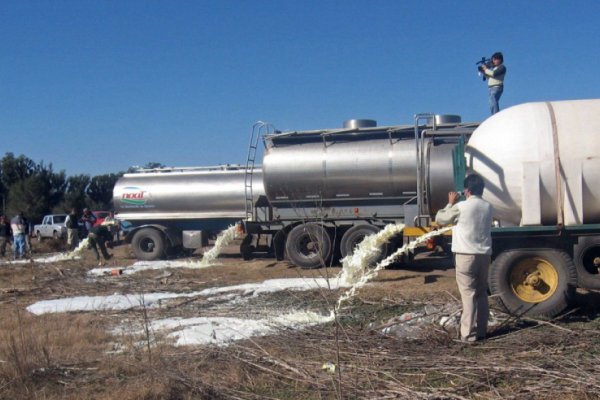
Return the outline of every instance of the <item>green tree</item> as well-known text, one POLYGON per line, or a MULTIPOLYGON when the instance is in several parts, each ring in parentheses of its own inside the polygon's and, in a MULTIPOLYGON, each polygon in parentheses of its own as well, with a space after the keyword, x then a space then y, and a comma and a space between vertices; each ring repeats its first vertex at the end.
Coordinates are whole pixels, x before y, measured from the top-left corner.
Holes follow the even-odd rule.
POLYGON ((80 175, 70 176, 67 180, 67 186, 63 201, 60 206, 62 210, 69 211, 73 208, 76 208, 80 213, 83 208, 87 207, 87 197, 86 192, 91 180, 89 175, 82 174, 80 175))
POLYGON ((35 163, 30 159, 22 155, 16 158, 13 153, 7 152, 4 157, 0 161, 0 186, 1 206, 4 208, 0 211, 9 215, 12 211, 9 206, 9 192, 12 185, 30 176, 35 169, 35 163))
POLYGON ((90 200, 89 206, 96 209, 108 210, 112 209, 112 201, 113 189, 116 182, 121 175, 110 173, 112 174, 107 174, 95 176, 92 178, 87 190, 87 194, 90 200))
POLYGON ((66 183, 65 172, 54 173, 50 164, 47 168, 42 164, 36 166, 33 174, 12 184, 9 189, 7 210, 9 215, 13 215, 22 210, 26 217, 34 222, 41 220, 44 215, 52 211, 62 200, 66 183))
POLYGON ((9 190, 12 185, 28 177, 33 174, 37 167, 34 161, 23 155, 16 158, 12 152, 7 152, 0 162, 0 182, 5 189, 9 190))

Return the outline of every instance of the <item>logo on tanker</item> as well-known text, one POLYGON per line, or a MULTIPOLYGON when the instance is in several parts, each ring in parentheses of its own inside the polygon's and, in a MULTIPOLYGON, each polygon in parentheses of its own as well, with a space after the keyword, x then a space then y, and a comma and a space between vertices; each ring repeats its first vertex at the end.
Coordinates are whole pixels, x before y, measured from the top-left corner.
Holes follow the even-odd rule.
POLYGON ((144 206, 150 197, 149 192, 139 187, 125 187, 121 196, 121 202, 128 205, 135 206, 144 206))

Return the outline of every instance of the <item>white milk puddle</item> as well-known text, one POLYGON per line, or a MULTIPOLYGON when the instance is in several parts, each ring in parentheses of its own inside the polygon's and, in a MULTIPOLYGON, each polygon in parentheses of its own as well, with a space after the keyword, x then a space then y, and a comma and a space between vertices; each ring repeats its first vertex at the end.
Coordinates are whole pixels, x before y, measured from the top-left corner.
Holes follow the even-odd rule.
MULTIPOLYGON (((297 311, 270 318, 256 319, 248 319, 225 317, 171 318, 151 321, 149 328, 152 332, 165 331, 170 332, 167 336, 175 341, 175 346, 192 345, 202 345, 209 344, 226 345, 234 341, 277 333, 281 329, 292 327, 298 329, 331 321, 333 317, 325 316, 309 311, 297 311)), ((133 330, 129 327, 122 326, 113 332, 117 334, 134 334, 143 335, 145 331, 142 327, 133 330)))
MULTIPOLYGON (((369 268, 367 260, 377 253, 379 248, 393 236, 400 233, 405 226, 392 224, 387 226, 377 234, 366 237, 353 254, 343 260, 343 269, 337 277, 327 280, 323 278, 272 279, 259 283, 252 283, 223 287, 215 287, 189 293, 149 293, 141 295, 84 296, 38 302, 28 307, 28 311, 37 314, 65 312, 120 310, 143 307, 159 307, 163 301, 168 301, 176 298, 205 297, 205 301, 222 301, 235 302, 264 293, 286 290, 307 290, 316 289, 333 290, 343 287, 351 287, 339 298, 335 308, 339 309, 343 303, 355 295, 357 290, 361 288, 374 278, 380 270, 391 264, 401 255, 412 251, 420 244, 451 229, 447 228, 430 232, 407 244, 380 262, 373 268, 369 268)), ((282 315, 260 319, 250 319, 222 317, 169 318, 149 322, 152 331, 164 331, 179 345, 218 344, 223 345, 235 340, 271 334, 282 328, 298 328, 333 321, 335 313, 333 309, 329 315, 323 315, 308 311, 299 310, 282 315)), ((235 236, 235 227, 231 227, 219 235, 214 247, 206 253, 201 262, 176 261, 139 262, 123 270, 122 274, 131 274, 148 269, 181 268, 202 268, 212 265, 222 248, 228 244, 235 236)), ((114 332, 142 333, 129 324, 118 327, 114 332)), ((90 270, 91 275, 103 275, 109 273, 113 268, 90 270)))
MULTIPOLYGON (((345 286, 335 279, 328 282, 323 278, 292 278, 290 279, 272 279, 257 283, 251 283, 222 287, 215 287, 193 292, 183 293, 157 293, 135 294, 116 294, 108 296, 82 296, 51 300, 39 301, 27 307, 28 312, 38 315, 50 313, 89 311, 124 310, 143 306, 148 307, 155 307, 160 305, 163 300, 200 296, 206 297, 211 302, 211 296, 226 294, 233 301, 242 298, 254 297, 264 293, 271 293, 284 290, 298 291, 344 287, 345 286)), ((221 300, 225 297, 217 297, 216 300, 221 300)))

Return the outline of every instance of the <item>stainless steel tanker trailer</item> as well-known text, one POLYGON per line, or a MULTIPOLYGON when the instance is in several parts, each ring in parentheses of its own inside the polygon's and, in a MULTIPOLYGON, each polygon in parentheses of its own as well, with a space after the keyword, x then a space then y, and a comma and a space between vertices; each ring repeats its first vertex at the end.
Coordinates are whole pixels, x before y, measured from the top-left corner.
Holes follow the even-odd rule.
POLYGON ((228 165, 213 167, 168 168, 141 170, 135 173, 128 173, 118 180, 113 191, 113 199, 116 219, 127 222, 132 225, 125 239, 130 244, 137 258, 143 260, 152 260, 161 258, 167 255, 199 248, 208 245, 208 239, 230 226, 246 218, 246 202, 254 203, 253 197, 257 198, 264 193, 260 168, 254 169, 252 174, 247 174, 245 166, 228 165))
POLYGON ((338 254, 342 257, 352 253, 354 248, 365 236, 377 232, 389 223, 406 223, 403 235, 381 251, 380 258, 394 246, 414 236, 422 235, 431 215, 445 205, 448 191, 454 189, 453 152, 459 142, 472 133, 477 124, 461 124, 459 116, 423 114, 415 116, 415 125, 391 126, 377 126, 374 120, 349 120, 343 128, 311 131, 278 132, 255 135, 256 141, 262 136, 265 149, 262 163, 263 181, 266 199, 255 207, 253 218, 245 223, 245 229, 248 234, 241 250, 245 258, 250 258, 256 247, 254 243, 264 236, 268 238, 270 248, 279 259, 286 257, 293 263, 306 269, 329 265, 338 254))

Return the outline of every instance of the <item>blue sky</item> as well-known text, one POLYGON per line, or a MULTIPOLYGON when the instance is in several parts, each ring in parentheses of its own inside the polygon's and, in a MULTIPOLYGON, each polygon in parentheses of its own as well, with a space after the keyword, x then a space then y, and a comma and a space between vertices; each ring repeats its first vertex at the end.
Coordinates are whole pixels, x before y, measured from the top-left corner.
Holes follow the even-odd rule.
POLYGON ((415 113, 427 112, 461 114, 464 121, 480 121, 488 116, 487 89, 476 73, 475 61, 502 50, 508 71, 501 107, 534 101, 600 97, 600 0, 544 1, 327 1, 260 1, 14 1, 4 0, 0 4, 0 155, 10 152, 48 163, 70 175, 84 173, 93 175, 116 172, 152 161, 171 166, 195 166, 245 162, 252 125, 257 120, 269 121, 279 130, 336 128, 349 118, 375 118, 380 125, 410 124, 415 113))

